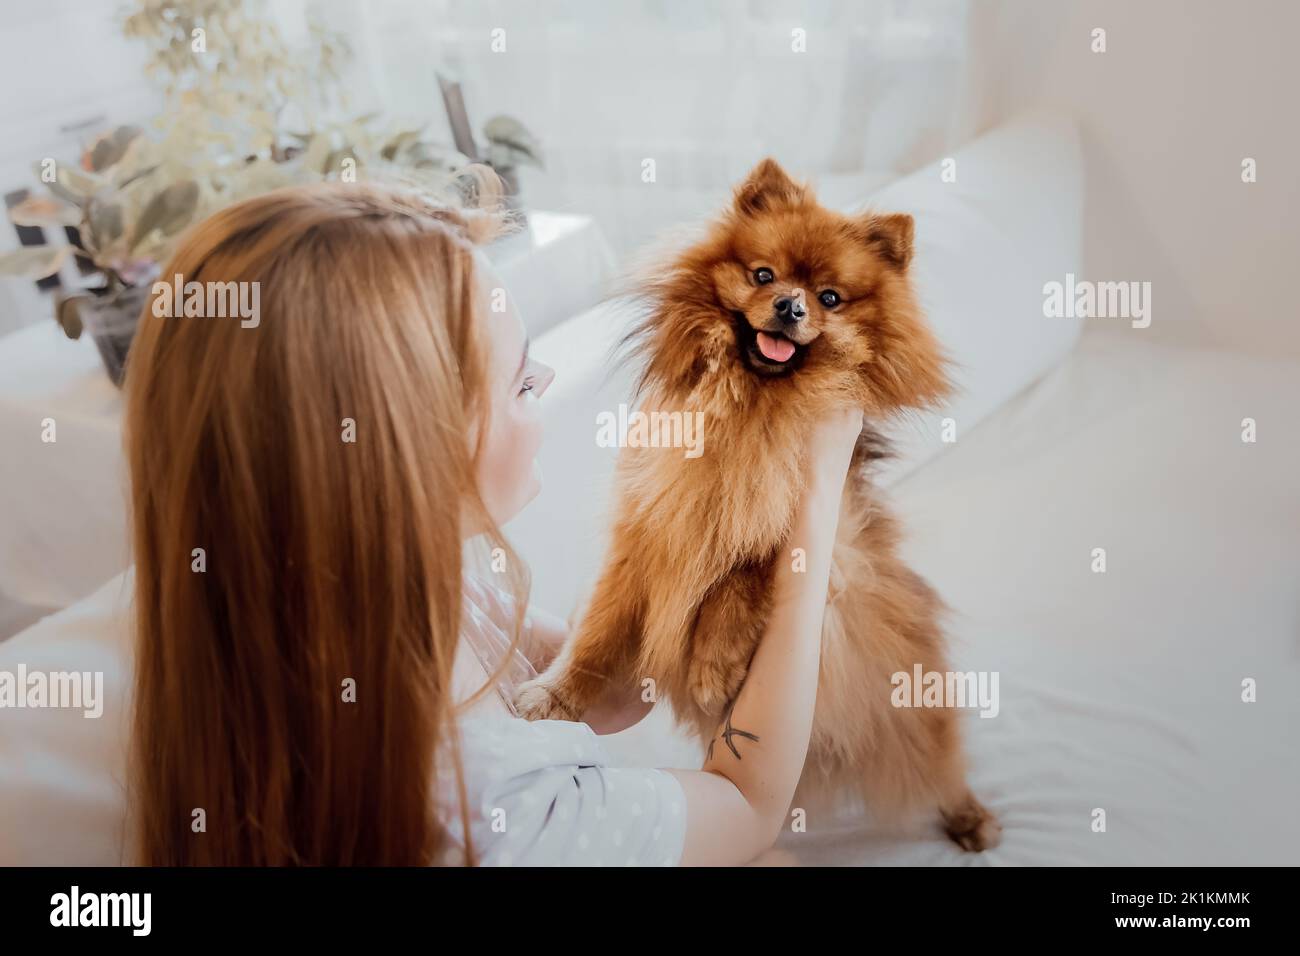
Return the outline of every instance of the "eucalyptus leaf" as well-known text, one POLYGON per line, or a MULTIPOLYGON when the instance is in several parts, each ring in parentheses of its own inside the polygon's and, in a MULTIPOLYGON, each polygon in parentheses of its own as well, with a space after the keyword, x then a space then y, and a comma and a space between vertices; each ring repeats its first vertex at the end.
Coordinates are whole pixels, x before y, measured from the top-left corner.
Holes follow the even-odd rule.
POLYGON ((33 279, 45 278, 58 272, 73 248, 67 245, 60 246, 37 246, 25 247, 0 254, 0 276, 33 279))
POLYGON ((113 130, 111 134, 100 138, 92 149, 90 159, 92 169, 97 172, 101 172, 117 164, 125 155, 133 140, 141 134, 140 128, 133 126, 120 126, 113 130))
POLYGON ((93 247, 92 252, 103 250, 123 236, 124 232, 124 219, 122 206, 116 203, 95 201, 90 204, 88 216, 93 247))
POLYGON ((314 136, 302 154, 301 161, 302 167, 316 173, 324 173, 327 168, 326 163, 332 151, 330 136, 323 134, 314 136))
POLYGON ((485 124, 483 132, 490 143, 508 147, 513 153, 516 164, 523 162, 542 167, 542 158, 540 145, 531 132, 513 117, 499 115, 492 118, 485 124))
POLYGON ((72 164, 54 163, 55 180, 47 181, 44 177, 45 167, 39 162, 32 165, 37 178, 49 187, 50 191, 64 200, 79 206, 84 206, 91 196, 106 185, 105 181, 93 173, 88 173, 72 164))
POLYGON ((121 158, 106 172, 112 187, 120 189, 156 168, 159 162, 159 148, 149 136, 140 135, 133 138, 127 145, 121 158))
POLYGON ((54 196, 35 195, 29 197, 9 210, 9 218, 16 226, 39 227, 78 226, 82 218, 81 210, 76 206, 54 196))
POLYGON ((404 149, 417 141, 422 131, 418 129, 399 132, 388 141, 381 149, 381 157, 387 161, 394 161, 399 153, 404 149))
POLYGON ((118 190, 123 190, 133 185, 140 180, 149 175, 159 168, 161 164, 154 164, 135 171, 129 176, 125 178, 117 184, 118 190))
POLYGON ((468 157, 456 150, 438 144, 419 142, 410 147, 403 157, 404 164, 418 169, 427 169, 450 170, 460 168, 469 164, 468 157))
POLYGON ((196 208, 199 196, 199 185, 193 180, 184 180, 170 185, 151 199, 135 224, 132 241, 129 247, 132 251, 152 232, 156 230, 167 236, 173 234, 189 222, 196 208))
POLYGON ((60 298, 57 302, 55 309, 55 318, 67 337, 74 340, 79 339, 84 328, 80 313, 80 307, 83 301, 92 298, 89 294, 77 294, 60 298))

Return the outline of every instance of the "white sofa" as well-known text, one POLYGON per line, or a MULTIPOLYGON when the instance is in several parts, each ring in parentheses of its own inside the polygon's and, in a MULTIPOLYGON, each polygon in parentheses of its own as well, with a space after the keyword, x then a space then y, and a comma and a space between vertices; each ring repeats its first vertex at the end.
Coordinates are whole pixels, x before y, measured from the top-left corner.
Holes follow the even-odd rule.
MULTIPOLYGON (((871 197, 879 207, 910 211, 917 216, 917 275, 932 321, 961 364, 963 392, 943 414, 956 419, 958 441, 945 449, 932 417, 897 426, 903 455, 889 476, 897 510, 909 526, 908 557, 955 609, 948 628, 959 667, 1001 673, 1000 715, 966 721, 974 788, 1005 823, 1003 846, 978 858, 961 855, 930 820, 905 833, 879 832, 865 819, 809 819, 807 832, 783 836, 776 856, 807 863, 1296 863, 1300 850, 1294 807, 1300 795, 1293 729, 1300 724, 1296 647, 1300 525, 1300 429, 1294 421, 1300 364, 1159 346, 1125 327, 1091 329, 1077 349, 1078 323, 1042 317, 1042 284, 1079 268, 1083 186, 1077 138, 1069 122, 1031 116, 958 152, 958 183, 944 184, 935 169, 924 170, 871 197), (1238 422, 1247 415, 1260 420, 1260 442, 1241 443, 1238 422), (1258 702, 1241 702, 1241 680, 1258 679, 1258 702), (1107 548, 1108 573, 1092 573, 1092 551, 1107 548), (1107 811, 1107 831, 1092 829, 1097 808, 1107 811)), ((65 711, 0 711, 0 863, 117 863, 124 831, 121 779, 131 642, 120 610, 130 583, 116 578, 96 594, 0 646, 0 669, 102 669, 108 701, 100 721, 65 711)), ((545 488, 538 502, 508 529, 533 567, 536 603, 570 612, 599 567, 613 453, 595 444, 595 416, 626 398, 626 376, 608 376, 604 356, 622 328, 617 311, 599 307, 537 339, 536 353, 559 370, 546 402, 545 488)), ((621 762, 688 765, 698 753, 657 711, 640 726, 608 740, 621 762)))

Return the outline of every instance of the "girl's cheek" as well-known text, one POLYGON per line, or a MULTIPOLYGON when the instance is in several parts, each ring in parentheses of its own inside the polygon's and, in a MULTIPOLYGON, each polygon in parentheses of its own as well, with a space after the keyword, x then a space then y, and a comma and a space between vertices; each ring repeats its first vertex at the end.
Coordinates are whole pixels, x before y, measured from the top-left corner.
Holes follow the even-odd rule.
POLYGON ((543 425, 540 405, 538 401, 533 398, 523 403, 525 407, 521 423, 521 427, 526 437, 530 453, 535 454, 540 447, 543 429, 543 425))
POLYGON ((543 432, 540 406, 535 399, 521 398, 515 404, 510 415, 509 435, 504 437, 511 464, 506 470, 511 477, 514 487, 510 496, 514 509, 521 508, 536 495, 540 488, 540 471, 536 458, 542 442, 543 432))
POLYGON ((536 401, 530 401, 531 411, 522 425, 519 443, 524 456, 524 460, 532 475, 536 479, 540 479, 540 472, 536 461, 536 457, 541 448, 543 433, 543 427, 539 407, 536 401))
POLYGON ((508 408, 507 413, 512 439, 516 441, 536 441, 542 427, 542 408, 537 398, 527 393, 516 398, 508 408))

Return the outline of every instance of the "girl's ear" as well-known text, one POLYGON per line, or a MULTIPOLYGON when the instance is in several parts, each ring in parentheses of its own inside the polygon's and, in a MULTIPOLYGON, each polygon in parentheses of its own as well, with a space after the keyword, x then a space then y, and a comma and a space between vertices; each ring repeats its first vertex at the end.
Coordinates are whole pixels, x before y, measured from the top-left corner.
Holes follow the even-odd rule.
POLYGON ((912 215, 901 213, 884 214, 870 213, 858 219, 856 225, 861 236, 885 261, 900 271, 905 271, 910 263, 913 253, 914 221, 912 215))
POLYGON ((793 181, 776 161, 766 157, 752 170, 748 176, 735 190, 734 205, 737 211, 743 214, 754 214, 782 205, 794 205, 806 199, 806 188, 793 181))

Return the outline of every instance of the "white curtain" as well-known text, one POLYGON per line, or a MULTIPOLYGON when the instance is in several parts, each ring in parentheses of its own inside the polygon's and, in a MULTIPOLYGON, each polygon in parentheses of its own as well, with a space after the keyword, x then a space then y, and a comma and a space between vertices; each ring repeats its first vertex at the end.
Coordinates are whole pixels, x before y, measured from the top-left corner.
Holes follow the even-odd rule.
POLYGON ((706 214, 726 198, 729 188, 759 159, 770 154, 801 178, 860 177, 866 184, 939 158, 954 144, 967 64, 967 0, 823 0, 803 4, 766 0, 628 0, 371 0, 317 0, 320 11, 331 22, 345 24, 359 57, 353 86, 357 101, 417 121, 445 122, 436 72, 461 80, 475 134, 494 113, 513 114, 542 142, 547 168, 522 172, 525 201, 531 207, 588 213, 595 216, 618 252, 629 251, 666 226, 706 214), (655 160, 655 183, 641 181, 645 159, 655 160))

